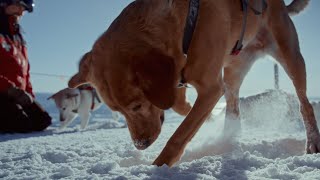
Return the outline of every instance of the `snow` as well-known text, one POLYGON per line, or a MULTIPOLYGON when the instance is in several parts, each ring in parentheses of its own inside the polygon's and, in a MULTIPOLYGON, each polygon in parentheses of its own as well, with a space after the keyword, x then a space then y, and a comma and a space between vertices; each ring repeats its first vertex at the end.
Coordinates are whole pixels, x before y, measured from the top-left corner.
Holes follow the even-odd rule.
POLYGON ((71 126, 62 131, 57 131, 58 123, 58 112, 55 108, 53 102, 45 100, 51 94, 36 94, 39 100, 55 119, 53 124, 46 131, 27 134, 0 134, 0 179, 116 179, 120 180, 131 179, 157 179, 161 180, 170 179, 183 180, 204 179, 222 179, 226 180, 267 179, 320 179, 320 154, 304 154, 305 136, 305 131, 301 121, 301 117, 288 117, 282 99, 277 97, 277 101, 269 101, 265 103, 259 103, 252 109, 242 110, 243 116, 240 135, 233 139, 227 139, 222 136, 222 132, 224 125, 224 110, 225 102, 220 101, 213 112, 212 120, 206 122, 188 145, 180 161, 170 168, 166 165, 159 167, 151 165, 153 161, 161 151, 170 137, 184 118, 170 110, 166 111, 166 119, 161 133, 156 142, 144 151, 137 150, 133 145, 127 128, 123 128, 124 123, 122 118, 119 123, 112 120, 111 113, 105 106, 92 115, 89 126, 86 130, 79 130, 80 121, 76 120, 71 126))

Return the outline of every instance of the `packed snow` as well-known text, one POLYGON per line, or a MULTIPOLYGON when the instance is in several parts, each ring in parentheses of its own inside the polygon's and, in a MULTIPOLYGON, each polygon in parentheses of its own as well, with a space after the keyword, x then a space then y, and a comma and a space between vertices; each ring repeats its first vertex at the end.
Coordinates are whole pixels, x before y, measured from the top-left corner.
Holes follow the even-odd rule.
MULTIPOLYGON (((170 168, 166 165, 158 167, 151 164, 159 154, 172 134, 182 121, 183 117, 178 115, 171 110, 166 111, 166 119, 161 133, 156 142, 147 149, 143 151, 138 150, 133 146, 128 129, 123 127, 125 123, 123 118, 116 122, 112 119, 110 109, 104 107, 93 113, 88 128, 80 131, 80 121, 76 119, 71 126, 61 131, 56 130, 59 126, 58 117, 58 112, 53 102, 45 99, 51 95, 47 93, 38 93, 37 98, 50 113, 53 118, 53 124, 46 131, 27 134, 0 134, 0 179, 116 179, 121 180, 130 179, 157 179, 161 180, 170 179, 182 180, 205 179, 241 180, 252 179, 320 179, 320 154, 304 154, 305 134, 298 107, 291 113, 295 105, 291 106, 281 94, 261 99, 253 106, 246 109, 244 104, 241 110, 243 116, 240 135, 233 139, 225 139, 222 135, 224 124, 224 113, 225 102, 221 99, 213 111, 213 116, 206 122, 188 145, 180 161, 170 168)), ((195 96, 190 96, 192 102, 195 96)))

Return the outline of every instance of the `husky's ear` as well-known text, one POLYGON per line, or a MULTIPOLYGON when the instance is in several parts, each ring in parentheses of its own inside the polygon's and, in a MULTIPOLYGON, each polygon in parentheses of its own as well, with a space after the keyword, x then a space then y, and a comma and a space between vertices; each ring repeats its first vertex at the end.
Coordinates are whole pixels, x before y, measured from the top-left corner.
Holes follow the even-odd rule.
POLYGON ((49 97, 48 96, 47 100, 54 99, 54 95, 53 95, 49 97))
POLYGON ((83 84, 88 83, 88 75, 90 70, 91 60, 91 52, 87 52, 81 59, 79 65, 79 72, 76 74, 69 80, 68 85, 69 88, 74 88, 78 87, 78 86, 83 84))
POLYGON ((144 93, 147 99, 154 105, 161 109, 167 109, 173 106, 175 98, 175 84, 174 80, 175 70, 174 59, 158 51, 158 50, 153 49, 138 57, 134 57, 133 64, 133 72, 136 76, 137 82, 144 93))
POLYGON ((65 88, 59 91, 47 98, 47 100, 54 99, 54 100, 63 94, 64 94, 64 92, 68 89, 70 88, 65 88))
POLYGON ((55 99, 55 98, 59 92, 56 93, 47 98, 47 100, 54 99, 55 99))

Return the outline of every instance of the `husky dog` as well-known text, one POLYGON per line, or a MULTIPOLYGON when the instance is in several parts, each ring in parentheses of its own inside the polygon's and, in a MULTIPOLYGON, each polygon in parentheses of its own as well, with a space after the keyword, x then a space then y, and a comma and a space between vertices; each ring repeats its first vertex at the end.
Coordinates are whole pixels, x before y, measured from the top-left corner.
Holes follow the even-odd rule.
MULTIPOLYGON (((101 101, 99 96, 93 87, 89 85, 83 85, 75 89, 67 88, 61 90, 48 98, 48 99, 53 99, 60 113, 60 125, 61 123, 60 129, 62 129, 69 125, 79 114, 81 121, 81 129, 85 129, 88 124, 90 116, 90 112, 98 109, 102 106, 103 102, 101 101)), ((117 121, 119 118, 119 114, 115 112, 112 112, 113 119, 117 121)))

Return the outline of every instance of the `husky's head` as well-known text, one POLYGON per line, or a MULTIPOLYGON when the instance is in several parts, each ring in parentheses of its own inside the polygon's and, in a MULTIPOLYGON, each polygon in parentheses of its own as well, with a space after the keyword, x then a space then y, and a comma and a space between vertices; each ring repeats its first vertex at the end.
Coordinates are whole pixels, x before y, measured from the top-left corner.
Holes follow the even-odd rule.
POLYGON ((62 90, 61 90, 58 92, 49 97, 48 99, 53 99, 55 102, 56 106, 59 110, 60 114, 60 119, 61 123, 70 121, 76 117, 78 113, 77 111, 80 103, 80 93, 79 89, 74 89, 66 88, 62 90))

